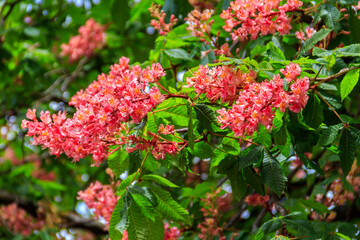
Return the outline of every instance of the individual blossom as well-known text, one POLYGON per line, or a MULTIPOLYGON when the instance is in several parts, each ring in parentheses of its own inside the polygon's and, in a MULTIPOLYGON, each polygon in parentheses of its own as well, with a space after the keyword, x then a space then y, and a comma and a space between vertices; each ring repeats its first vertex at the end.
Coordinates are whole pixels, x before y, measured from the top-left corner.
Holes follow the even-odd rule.
POLYGON ((97 219, 104 218, 107 228, 109 226, 111 215, 119 199, 119 197, 115 195, 111 185, 103 185, 97 181, 95 183, 91 183, 89 187, 83 191, 78 191, 78 200, 83 200, 89 209, 93 209, 95 218, 97 219))
POLYGON ((290 87, 291 91, 290 92, 284 91, 283 87, 284 81, 279 75, 274 75, 273 80, 266 80, 260 83, 256 82, 246 85, 240 93, 236 102, 231 109, 228 110, 224 108, 217 111, 219 113, 218 120, 222 126, 220 127, 223 129, 229 127, 233 130, 236 136, 244 137, 246 135, 251 137, 261 124, 267 129, 271 129, 276 108, 278 108, 284 112, 287 108, 296 113, 305 107, 308 99, 307 92, 309 88, 309 79, 306 77, 293 80, 300 75, 301 70, 298 65, 291 64, 286 67, 286 69, 280 71, 286 74, 284 78, 293 82, 290 87))
POLYGON ((298 8, 302 6, 302 2, 298 0, 287 1, 284 5, 280 5, 280 0, 274 0, 270 1, 266 0, 253 1, 245 0, 236 0, 230 3, 230 7, 226 10, 219 16, 225 20, 225 25, 223 28, 230 33, 234 41, 238 39, 242 41, 246 40, 250 37, 255 40, 259 34, 266 35, 273 34, 277 31, 281 34, 288 34, 291 28, 292 28, 290 23, 291 19, 286 13, 289 12, 293 12, 298 8))
POLYGON ((77 161, 91 154, 97 166, 108 156, 109 144, 125 144, 117 141, 114 137, 123 127, 124 122, 140 123, 145 116, 160 103, 165 99, 157 87, 150 85, 160 79, 165 73, 160 64, 154 64, 150 67, 143 69, 138 66, 129 67, 129 58, 122 57, 118 63, 111 66, 111 70, 108 75, 102 74, 98 76, 98 80, 89 85, 87 89, 79 91, 76 95, 72 97, 69 104, 75 106, 76 110, 71 119, 66 117, 66 112, 61 112, 51 115, 48 111, 40 113, 40 122, 36 116, 36 110, 28 110, 27 116, 28 120, 23 120, 22 124, 22 128, 28 128, 27 135, 33 138, 32 144, 37 145, 41 145, 45 148, 49 148, 51 154, 58 156, 63 153, 77 161))
POLYGON ((34 230, 39 230, 44 227, 45 223, 42 219, 36 219, 28 214, 24 209, 18 207, 16 203, 13 203, 6 206, 0 206, 0 226, 4 226, 15 234, 21 234, 22 236, 26 236, 31 235, 34 230))
POLYGON ((166 12, 165 14, 163 10, 160 11, 160 5, 156 5, 154 2, 148 10, 150 11, 152 17, 153 17, 159 20, 152 19, 150 24, 154 27, 155 30, 158 30, 160 35, 165 35, 169 32, 170 32, 174 25, 177 23, 178 19, 173 15, 171 15, 170 20, 170 22, 166 24, 165 22, 166 12))
POLYGON ((239 69, 235 69, 230 66, 219 66, 209 69, 207 65, 203 66, 201 65, 197 71, 193 73, 193 77, 187 78, 187 87, 195 87, 196 93, 200 94, 204 93, 209 100, 213 102, 220 100, 223 102, 227 102, 231 103, 235 101, 238 97, 239 92, 247 85, 254 82, 256 77, 256 72, 251 70, 247 73, 243 72, 239 69))
POLYGON ((69 56, 69 62, 74 62, 78 61, 82 57, 86 56, 88 57, 92 55, 94 51, 102 48, 105 44, 105 28, 99 24, 93 19, 88 19, 85 25, 80 27, 78 31, 79 35, 74 36, 70 39, 68 44, 61 44, 62 51, 60 56, 69 56))

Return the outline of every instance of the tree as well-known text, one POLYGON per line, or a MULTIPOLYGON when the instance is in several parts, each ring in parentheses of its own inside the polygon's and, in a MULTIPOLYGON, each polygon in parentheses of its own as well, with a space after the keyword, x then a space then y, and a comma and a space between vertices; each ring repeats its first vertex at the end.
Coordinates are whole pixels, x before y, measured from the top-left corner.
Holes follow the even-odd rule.
POLYGON ((1 154, 0 238, 50 239, 75 238, 106 239, 359 239, 360 170, 358 160, 360 143, 359 120, 359 61, 360 57, 358 3, 351 1, 225 1, 206 0, 108 1, 53 1, 0 1, 1 101, 1 154))

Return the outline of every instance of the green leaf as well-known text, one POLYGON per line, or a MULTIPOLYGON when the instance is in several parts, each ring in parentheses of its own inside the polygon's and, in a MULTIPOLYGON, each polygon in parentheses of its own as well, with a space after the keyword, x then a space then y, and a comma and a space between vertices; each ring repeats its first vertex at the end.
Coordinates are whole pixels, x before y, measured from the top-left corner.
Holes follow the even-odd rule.
POLYGON ((127 211, 128 205, 129 203, 127 198, 127 194, 124 194, 118 201, 115 207, 111 216, 109 227, 109 231, 110 239, 117 240, 121 240, 122 238, 122 234, 126 228, 128 220, 127 215, 127 211))
POLYGON ((325 3, 320 6, 315 17, 314 21, 315 25, 318 21, 318 18, 321 17, 324 21, 327 27, 334 30, 336 32, 339 27, 339 23, 338 23, 340 15, 340 11, 333 5, 328 3, 325 3))
POLYGON ((262 125, 260 125, 258 129, 258 132, 255 132, 253 136, 253 142, 260 144, 268 148, 270 148, 272 144, 272 141, 271 136, 268 130, 262 125))
POLYGON ((153 222, 148 219, 145 219, 147 224, 148 234, 146 240, 160 240, 164 239, 164 224, 162 219, 159 213, 157 212, 155 212, 155 221, 153 222))
POLYGON ((252 167, 248 167, 243 169, 243 173, 245 180, 250 186, 256 190, 256 192, 262 195, 265 195, 265 189, 260 177, 255 171, 252 167))
POLYGON ((146 221, 144 221, 146 218, 142 213, 138 205, 133 202, 132 202, 129 207, 128 212, 129 226, 127 230, 128 232, 128 236, 129 240, 143 240, 147 239, 148 235, 148 225, 146 221))
POLYGON ((295 219, 283 218, 283 220, 285 223, 287 228, 293 229, 294 230, 300 233, 309 233, 314 232, 314 230, 310 222, 310 221, 303 219, 295 219))
POLYGON ((150 189, 144 186, 140 186, 134 185, 132 187, 128 189, 130 193, 135 194, 139 194, 147 198, 154 207, 156 207, 158 204, 157 199, 154 195, 150 190, 150 189))
POLYGON ((127 20, 130 18, 130 9, 129 5, 128 0, 113 0, 110 11, 111 16, 113 21, 120 30, 121 31, 123 32, 125 29, 127 20))
POLYGON ((282 171, 281 167, 279 163, 270 153, 267 149, 264 149, 264 153, 261 171, 262 178, 265 185, 267 186, 279 196, 280 196, 282 192, 285 188, 285 183, 287 179, 282 172, 282 171))
POLYGON ((165 217, 169 219, 169 220, 178 221, 185 221, 188 217, 188 212, 175 201, 172 197, 170 193, 162 189, 151 184, 146 184, 157 198, 159 203, 156 209, 165 217))
POLYGON ((122 181, 121 182, 117 190, 119 192, 123 190, 128 187, 133 180, 136 181, 139 177, 139 176, 138 172, 136 172, 130 175, 125 179, 122 181))
POLYGON ((359 73, 360 69, 355 69, 350 71, 346 74, 341 82, 340 87, 341 100, 343 101, 351 92, 358 82, 359 78, 359 73))
POLYGON ((319 167, 317 163, 307 158, 307 157, 304 153, 300 152, 297 152, 297 155, 299 158, 307 168, 313 169, 317 171, 320 175, 325 176, 323 170, 319 167))
POLYGON ((177 188, 180 187, 176 185, 171 182, 165 178, 158 175, 151 174, 147 174, 142 177, 143 180, 153 181, 164 186, 173 187, 177 188))
POLYGON ((328 213, 331 211, 324 205, 318 202, 316 202, 312 200, 307 200, 299 199, 298 202, 306 208, 308 209, 312 209, 321 214, 328 213))
POLYGON ((142 214, 147 218, 154 222, 155 221, 154 210, 153 206, 147 198, 139 194, 135 193, 131 193, 131 198, 132 196, 133 201, 140 209, 142 214))
POLYGON ((240 200, 245 194, 247 189, 247 185, 242 175, 242 171, 239 170, 239 161, 236 161, 232 168, 230 168, 230 170, 227 174, 231 183, 232 192, 234 197, 238 200, 240 200))
MULTIPOLYGON (((258 235, 260 236, 266 234, 272 233, 279 229, 282 225, 282 223, 280 219, 276 217, 275 217, 270 220, 264 223, 259 230, 257 234, 258 235), (261 234, 262 233, 264 234, 261 234)), ((255 239, 262 239, 262 237, 260 238, 255 237, 257 238, 255 239)))
POLYGON ((350 133, 354 139, 355 139, 357 148, 360 149, 360 132, 357 128, 350 126, 349 131, 350 129, 350 133))
POLYGON ((188 145, 192 151, 193 150, 194 150, 195 137, 194 132, 193 123, 192 112, 192 108, 189 104, 187 108, 189 117, 188 128, 188 145))
POLYGON ((256 146, 249 151, 244 150, 238 158, 239 165, 239 169, 241 169, 256 163, 260 161, 262 159, 263 155, 263 147, 261 146, 256 146), (244 155, 242 153, 246 151, 246 154, 244 155))
POLYGON ((199 121, 205 129, 212 131, 213 131, 213 127, 212 124, 217 124, 217 120, 215 112, 210 108, 204 104, 196 104, 194 107, 197 117, 199 121))
POLYGON ((324 119, 322 105, 321 107, 320 100, 316 95, 312 94, 310 94, 308 102, 304 110, 303 109, 304 122, 309 126, 315 129, 322 123, 324 119))
POLYGON ((165 49, 163 50, 166 55, 173 59, 190 60, 191 60, 191 58, 188 52, 187 53, 184 49, 176 48, 174 49, 165 49))
POLYGON ((127 152, 125 151, 121 151, 121 149, 119 149, 108 157, 108 161, 107 161, 109 166, 112 170, 116 176, 117 178, 128 168, 129 160, 129 156, 127 152))
POLYGON ((330 56, 335 53, 337 57, 353 57, 360 56, 360 44, 352 44, 343 48, 338 48, 334 50, 326 50, 319 48, 315 47, 313 50, 313 56, 323 57, 327 57, 330 56))
POLYGON ((332 143, 337 137, 339 133, 339 129, 340 131, 344 126, 344 124, 340 123, 341 124, 333 125, 331 126, 326 129, 321 135, 318 141, 318 146, 325 146, 332 143))
POLYGON ((274 140, 276 144, 281 145, 285 145, 287 141, 287 137, 288 133, 287 132, 286 125, 283 125, 280 129, 280 130, 275 133, 274 134, 274 140))
POLYGON ((285 60, 285 57, 283 51, 279 49, 279 48, 275 46, 273 42, 269 42, 266 47, 266 51, 261 55, 268 57, 271 60, 277 61, 281 61, 285 60))
POLYGON ((299 55, 302 55, 306 53, 314 47, 316 43, 317 43, 326 37, 332 30, 330 29, 321 29, 321 30, 312 35, 309 39, 305 41, 303 46, 300 51, 299 55))
POLYGON ((339 149, 340 151, 339 155, 340 159, 340 164, 344 174, 346 177, 349 172, 350 171, 355 158, 356 149, 356 140, 350 132, 349 128, 345 128, 341 136, 340 141, 339 149))

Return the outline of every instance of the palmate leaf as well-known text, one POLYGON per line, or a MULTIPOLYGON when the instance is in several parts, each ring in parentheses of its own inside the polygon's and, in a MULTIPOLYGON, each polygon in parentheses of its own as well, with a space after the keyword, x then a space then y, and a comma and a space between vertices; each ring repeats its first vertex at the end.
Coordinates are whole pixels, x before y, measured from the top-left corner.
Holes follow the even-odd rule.
POLYGON ((329 127, 321 134, 319 139, 318 141, 318 145, 321 146, 325 146, 331 143, 335 140, 338 135, 340 130, 344 127, 344 124, 340 123, 341 124, 333 125, 329 127))
POLYGON ((358 82, 359 78, 359 73, 360 69, 355 69, 350 71, 346 74, 341 82, 340 87, 341 100, 343 101, 351 92, 358 82))
POLYGON ((172 197, 170 193, 162 189, 151 184, 145 183, 143 184, 146 184, 153 193, 157 198, 159 203, 156 209, 165 217, 169 219, 169 220, 178 221, 187 221, 188 216, 188 212, 175 201, 172 197))
POLYGON ((305 41, 303 46, 301 50, 300 51, 299 56, 306 53, 314 47, 316 43, 317 43, 326 37, 332 30, 330 29, 321 29, 321 30, 312 35, 309 39, 305 41))
POLYGON ((267 149, 264 149, 263 161, 262 164, 261 173, 264 184, 267 186, 279 196, 280 196, 282 192, 285 188, 285 183, 287 179, 282 172, 282 170, 280 164, 270 153, 267 149))
POLYGON ((129 240, 146 240, 148 236, 149 231, 147 222, 145 220, 146 218, 142 213, 139 207, 135 202, 131 202, 130 206, 128 210, 129 227, 127 228, 129 240))
POLYGON ((341 167, 345 176, 348 174, 351 168, 355 158, 356 149, 356 140, 352 134, 350 134, 350 130, 347 128, 345 128, 342 133, 342 134, 340 138, 340 143, 339 148, 340 152, 339 154, 341 167))

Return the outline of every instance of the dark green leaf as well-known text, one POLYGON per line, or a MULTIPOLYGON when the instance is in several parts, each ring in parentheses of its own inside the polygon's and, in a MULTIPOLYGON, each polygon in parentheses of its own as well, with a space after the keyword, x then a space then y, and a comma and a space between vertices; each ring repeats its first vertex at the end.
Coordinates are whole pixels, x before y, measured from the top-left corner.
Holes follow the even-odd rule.
POLYGON ((113 0, 110 11, 112 18, 113 21, 116 25, 121 31, 125 31, 124 30, 126 26, 126 22, 129 20, 130 16, 130 9, 129 5, 128 0, 113 0))
POLYGON ((213 131, 213 127, 212 124, 217 124, 217 120, 215 112, 210 108, 204 104, 196 104, 194 107, 197 117, 199 121, 205 129, 212 131, 213 131))
POLYGON ((282 192, 285 188, 285 183, 287 179, 282 172, 282 171, 281 167, 279 163, 270 153, 267 149, 264 149, 264 153, 261 171, 262 178, 265 185, 267 186, 279 196, 280 196, 282 192))
POLYGON ((188 145, 192 151, 193 149, 194 151, 194 146, 195 138, 193 125, 192 112, 192 108, 189 104, 187 109, 188 111, 189 120, 188 125, 188 145))
POLYGON ((245 195, 247 188, 247 184, 244 180, 243 175, 242 177, 242 172, 243 171, 239 170, 239 161, 236 161, 233 166, 227 174, 231 183, 232 192, 234 197, 238 200, 239 200, 245 195))
POLYGON ((143 240, 148 239, 148 231, 149 231, 147 222, 143 220, 147 219, 146 218, 142 213, 138 205, 133 202, 132 202, 129 207, 128 212, 129 226, 127 230, 128 232, 128 236, 129 240, 143 240))
POLYGON ((303 46, 301 50, 300 51, 299 55, 301 55, 306 53, 314 47, 316 43, 317 43, 326 37, 332 30, 330 29, 321 29, 321 30, 312 35, 309 39, 305 41, 303 46))
POLYGON ((247 167, 243 169, 243 173, 245 180, 250 186, 256 190, 256 192, 262 195, 265 195, 265 189, 260 177, 255 171, 252 167, 247 167))
POLYGON ((345 128, 342 133, 340 140, 339 150, 340 150, 339 156, 340 158, 340 164, 344 174, 346 176, 349 172, 351 168, 355 158, 356 149, 356 140, 350 132, 349 128, 345 128))
POLYGON ((310 94, 308 102, 304 110, 303 109, 304 122, 309 126, 315 129, 322 123, 324 119, 322 105, 321 107, 320 100, 316 95, 312 94, 310 94))
POLYGON ((241 169, 253 164, 257 163, 262 159, 263 155, 263 147, 261 146, 257 146, 248 151, 246 155, 243 155, 244 150, 238 158, 239 165, 239 169, 241 169))
POLYGON ((320 146, 325 146, 331 143, 335 140, 339 133, 339 129, 340 131, 344 126, 344 124, 340 123, 342 124, 333 125, 327 128, 321 135, 319 139, 318 144, 320 146))

